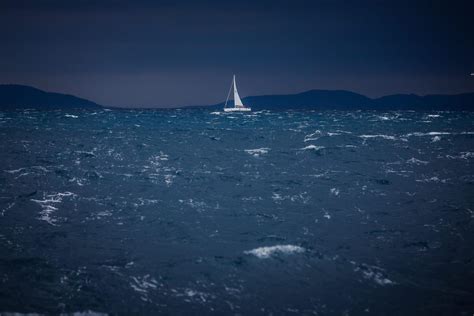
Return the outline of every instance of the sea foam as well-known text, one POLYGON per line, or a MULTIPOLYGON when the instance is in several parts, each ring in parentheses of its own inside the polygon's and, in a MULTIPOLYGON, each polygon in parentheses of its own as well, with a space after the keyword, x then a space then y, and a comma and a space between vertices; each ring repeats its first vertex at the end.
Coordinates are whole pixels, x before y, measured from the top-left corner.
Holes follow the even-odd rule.
POLYGON ((306 251, 303 247, 292 245, 274 245, 276 246, 261 247, 246 251, 244 251, 244 253, 249 255, 253 255, 261 259, 271 258, 270 257, 276 254, 284 254, 289 255, 287 254, 302 253, 306 251))
POLYGON ((267 154, 270 149, 271 148, 259 148, 255 149, 245 149, 244 151, 251 155, 255 157, 259 157, 260 155, 267 154))
POLYGON ((300 149, 303 150, 313 150, 317 151, 326 148, 323 146, 310 145, 306 146, 300 149))

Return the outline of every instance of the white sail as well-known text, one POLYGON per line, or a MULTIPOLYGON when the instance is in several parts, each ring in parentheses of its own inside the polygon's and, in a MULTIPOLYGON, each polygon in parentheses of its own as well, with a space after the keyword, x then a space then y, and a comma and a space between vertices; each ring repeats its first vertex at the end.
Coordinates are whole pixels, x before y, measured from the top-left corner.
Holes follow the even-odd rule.
POLYGON ((224 107, 224 111, 227 112, 244 112, 251 111, 251 108, 244 105, 243 104, 241 99, 238 93, 236 85, 235 75, 234 74, 229 91, 224 107), (227 107, 228 102, 233 87, 234 97, 234 107, 227 107))
POLYGON ((234 94, 234 101, 235 107, 243 107, 243 104, 238 93, 236 85, 235 76, 234 74, 233 78, 234 94))

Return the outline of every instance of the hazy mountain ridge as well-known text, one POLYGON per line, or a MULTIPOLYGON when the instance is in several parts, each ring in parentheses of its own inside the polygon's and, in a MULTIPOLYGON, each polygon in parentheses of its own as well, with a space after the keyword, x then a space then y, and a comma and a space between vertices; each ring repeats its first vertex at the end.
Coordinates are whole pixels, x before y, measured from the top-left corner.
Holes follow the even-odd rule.
MULTIPOLYGON (((436 94, 421 96, 413 94, 399 94, 389 95, 378 98, 370 98, 360 94, 349 91, 341 90, 312 90, 297 94, 277 95, 249 96, 242 99, 243 103, 251 107, 256 110, 265 109, 308 109, 327 110, 331 109, 344 110, 441 110, 474 110, 474 93, 467 93, 448 95, 436 94)), ((224 103, 220 103, 209 107, 215 108, 219 108, 223 107, 224 103)))
MULTIPOLYGON (((244 104, 250 106, 254 110, 270 109, 277 110, 297 109, 334 110, 461 110, 474 111, 474 93, 466 93, 449 95, 435 94, 421 96, 414 94, 397 94, 389 95, 378 98, 371 98, 354 92, 343 90, 311 90, 300 93, 294 94, 249 96, 242 99, 244 104)), ((97 108, 102 106, 92 101, 66 94, 47 92, 29 86, 10 84, 0 85, 0 109, 11 109, 34 108, 40 109, 63 108, 97 108)), ((187 106, 179 108, 193 108, 222 109, 224 102, 212 105, 187 106)))
POLYGON ((71 95, 44 91, 30 86, 11 84, 2 84, 0 87, 0 109, 11 109, 34 108, 48 109, 55 108, 98 108, 102 106, 94 102, 71 95))

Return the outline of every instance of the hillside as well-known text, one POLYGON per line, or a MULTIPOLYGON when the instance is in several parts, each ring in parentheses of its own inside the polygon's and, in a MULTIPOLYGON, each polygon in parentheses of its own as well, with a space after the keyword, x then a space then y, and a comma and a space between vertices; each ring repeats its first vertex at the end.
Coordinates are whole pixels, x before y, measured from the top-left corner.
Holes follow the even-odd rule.
POLYGON ((71 95, 58 93, 46 92, 29 86, 10 84, 0 85, 0 109, 11 109, 34 108, 48 109, 55 108, 99 108, 101 106, 91 101, 71 95))

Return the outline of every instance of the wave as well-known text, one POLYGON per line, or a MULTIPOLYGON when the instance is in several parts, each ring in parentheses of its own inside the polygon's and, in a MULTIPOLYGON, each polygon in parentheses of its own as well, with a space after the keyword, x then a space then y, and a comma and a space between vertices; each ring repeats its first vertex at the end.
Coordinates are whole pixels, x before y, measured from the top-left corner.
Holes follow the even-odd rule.
POLYGON ((428 161, 424 161, 417 159, 413 157, 412 158, 407 160, 407 163, 412 164, 416 164, 418 165, 422 164, 426 164, 430 163, 428 161))
POLYGON ((146 275, 142 277, 137 277, 131 276, 132 283, 131 281, 130 283, 130 287, 140 295, 141 300, 146 301, 144 302, 150 301, 149 296, 148 298, 149 290, 156 290, 159 285, 159 284, 156 279, 147 274, 148 275, 146 275))
POLYGON ((69 191, 68 192, 60 193, 45 195, 43 200, 32 199, 30 200, 40 205, 42 209, 40 213, 39 219, 45 221, 51 225, 56 226, 57 219, 52 216, 53 213, 59 209, 55 205, 62 202, 64 197, 74 197, 77 195, 69 191))
POLYGON ((421 182, 425 183, 436 182, 446 183, 447 181, 447 179, 441 179, 435 176, 434 176, 430 178, 426 178, 414 180, 417 182, 421 182))
POLYGON ((326 148, 323 146, 310 145, 306 146, 300 149, 303 150, 320 150, 326 148))
POLYGON ((394 140, 398 139, 394 136, 380 134, 376 134, 374 135, 360 135, 359 137, 364 139, 379 138, 385 139, 388 140, 394 140))
POLYGON ((26 169, 27 168, 18 168, 20 169, 9 170, 5 170, 3 171, 11 174, 14 174, 22 171, 26 169))
POLYGON ((387 278, 385 274, 385 270, 381 268, 375 266, 371 266, 366 264, 362 264, 358 265, 353 261, 350 263, 357 266, 354 269, 355 272, 361 272, 364 278, 370 280, 374 281, 376 283, 381 286, 390 285, 394 285, 397 284, 393 281, 387 278))
POLYGON ((305 252, 305 248, 299 246, 291 245, 274 245, 276 246, 262 247, 261 247, 246 251, 243 252, 248 255, 253 255, 261 259, 265 259, 277 254, 283 254, 287 255, 297 253, 301 253, 305 252))
POLYGON ((416 137, 429 136, 435 136, 446 135, 450 135, 453 133, 447 132, 428 132, 424 133, 420 132, 412 132, 414 133, 409 133, 405 135, 405 137, 418 136, 416 137))
POLYGON ((437 142, 441 140, 441 137, 439 136, 434 136, 432 139, 431 143, 432 141, 432 143, 437 142))
POLYGON ((305 142, 315 140, 317 140, 318 139, 321 134, 322 136, 322 132, 320 130, 316 130, 316 131, 310 134, 306 135, 305 134, 304 141, 305 142), (315 136, 318 135, 319 135, 319 136, 315 136))
POLYGON ((255 157, 259 157, 260 155, 267 154, 270 149, 271 148, 258 148, 256 149, 245 149, 244 151, 251 155, 253 155, 255 157))
POLYGON ((467 160, 473 158, 474 158, 474 152, 461 152, 460 154, 456 156, 449 155, 445 156, 450 159, 462 159, 467 160))

